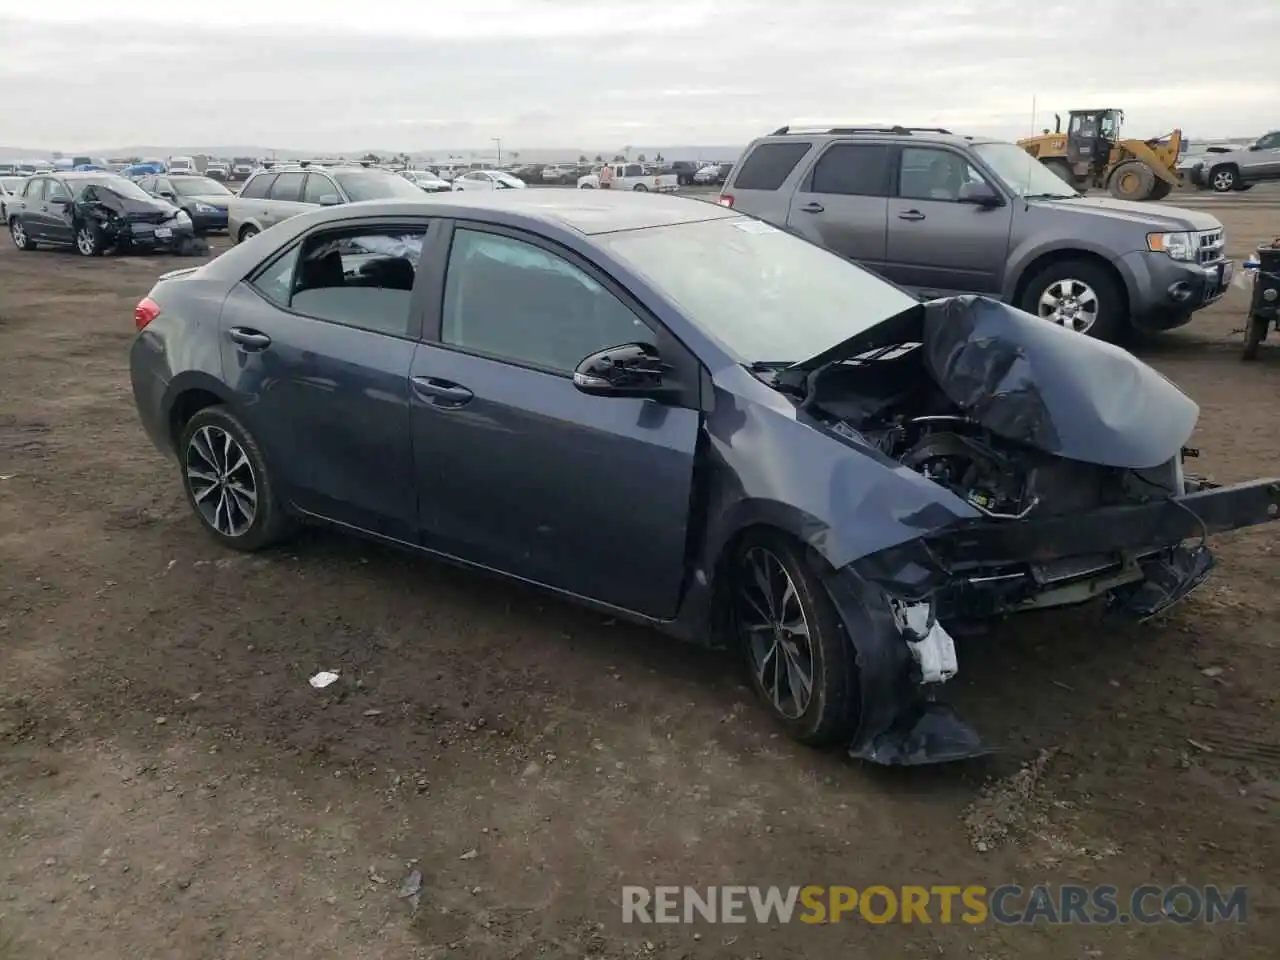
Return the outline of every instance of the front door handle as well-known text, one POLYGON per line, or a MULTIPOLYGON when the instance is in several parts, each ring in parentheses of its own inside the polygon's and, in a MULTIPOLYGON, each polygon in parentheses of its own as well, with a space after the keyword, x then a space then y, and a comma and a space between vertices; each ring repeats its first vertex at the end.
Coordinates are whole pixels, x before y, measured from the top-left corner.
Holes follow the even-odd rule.
POLYGON ((439 407, 452 408, 463 406, 474 397, 473 392, 460 384, 440 378, 419 376, 409 378, 415 392, 428 403, 439 407))
POLYGON ((250 351, 260 351, 271 345, 271 338, 265 334, 249 328, 239 327, 234 327, 229 330, 228 335, 231 340, 250 351))
POLYGON ((824 212, 824 207, 821 203, 815 202, 809 202, 800 208, 801 212, 814 213, 819 213, 824 212))
POLYGON ((899 219, 909 221, 919 221, 925 219, 926 215, 917 210, 913 209, 900 213, 898 216, 899 219))

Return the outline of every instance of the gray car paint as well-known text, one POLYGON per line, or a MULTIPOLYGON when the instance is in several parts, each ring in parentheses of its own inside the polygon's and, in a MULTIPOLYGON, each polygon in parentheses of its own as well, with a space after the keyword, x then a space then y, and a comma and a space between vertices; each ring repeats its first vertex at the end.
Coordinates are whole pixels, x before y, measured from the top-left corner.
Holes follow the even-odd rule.
MULTIPOLYGON (((275 482, 295 510, 373 535, 532 582, 690 640, 708 642, 715 634, 713 593, 727 548, 737 533, 765 523, 806 543, 857 648, 866 706, 857 742, 864 750, 898 712, 904 645, 869 639, 863 627, 883 630, 889 607, 867 596, 851 563, 981 518, 962 498, 870 447, 826 428, 754 374, 597 238, 605 232, 742 216, 712 205, 680 198, 569 192, 554 198, 513 191, 314 210, 244 243, 201 268, 165 275, 150 294, 162 311, 133 342, 130 376, 142 424, 159 449, 174 454, 177 412, 189 401, 223 403, 244 420, 261 443, 275 482), (668 406, 635 398, 596 398, 574 390, 570 379, 461 353, 437 344, 444 270, 453 222, 480 224, 554 245, 631 299, 655 329, 662 354, 683 384, 683 401, 668 406), (269 305, 242 282, 255 268, 314 228, 335 224, 429 225, 413 295, 413 317, 404 337, 365 333, 292 314, 269 305), (436 406, 414 383, 429 376, 469 389, 475 402, 456 408, 436 406), (231 326, 253 327, 273 338, 259 354, 227 344, 231 326)), ((1048 330, 1073 345, 1072 361, 1087 363, 1090 349, 1106 345, 1048 330)), ((880 746, 867 755, 899 755, 880 746)))
POLYGON ((852 259, 925 298, 977 292, 1017 304, 1022 285, 1045 259, 1077 250, 1110 263, 1124 282, 1131 319, 1164 329, 1187 322, 1200 303, 1183 308, 1167 302, 1167 289, 1178 280, 1204 284, 1205 268, 1148 251, 1147 233, 1222 229, 1221 222, 1210 214, 1164 205, 1083 196, 1066 200, 1022 200, 971 147, 989 142, 942 134, 910 137, 880 136, 800 135, 762 138, 749 146, 733 175, 736 180, 752 150, 762 142, 810 142, 814 144, 777 191, 743 190, 731 180, 723 192, 733 195, 734 209, 779 225, 852 259), (807 192, 810 174, 824 152, 837 143, 947 149, 959 155, 980 172, 1001 198, 1003 205, 991 208, 949 201, 905 199, 892 196, 837 196, 807 192))

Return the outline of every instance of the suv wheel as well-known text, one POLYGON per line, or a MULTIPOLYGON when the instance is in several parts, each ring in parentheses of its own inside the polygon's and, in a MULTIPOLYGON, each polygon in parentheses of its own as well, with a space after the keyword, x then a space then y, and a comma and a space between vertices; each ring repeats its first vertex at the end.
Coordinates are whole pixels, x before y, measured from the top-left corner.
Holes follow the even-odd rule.
POLYGON ((1078 333, 1113 342, 1118 339, 1125 326, 1124 300, 1119 286, 1105 268, 1086 260, 1064 260, 1047 266, 1031 279, 1025 289, 1019 305, 1024 311, 1078 333))
POLYGON ((1236 168, 1228 165, 1214 168, 1210 174, 1209 181, 1214 191, 1226 193, 1237 189, 1239 177, 1236 168))
POLYGON ((244 242, 257 235, 259 232, 257 228, 251 225, 247 225, 239 232, 239 241, 244 242))

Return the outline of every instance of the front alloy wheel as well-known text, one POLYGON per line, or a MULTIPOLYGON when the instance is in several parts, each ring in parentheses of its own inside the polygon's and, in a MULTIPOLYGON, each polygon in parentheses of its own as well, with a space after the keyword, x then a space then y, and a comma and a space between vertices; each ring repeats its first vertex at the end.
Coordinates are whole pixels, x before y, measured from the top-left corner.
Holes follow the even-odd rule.
POLYGON ((750 532, 736 550, 730 576, 731 623, 754 688, 789 735, 801 743, 820 745, 847 740, 857 726, 860 711, 859 676, 853 647, 844 624, 806 547, 779 532, 761 529, 750 532))
POLYGON ((1222 168, 1215 170, 1212 174, 1211 181, 1213 189, 1217 192, 1230 192, 1236 188, 1237 177, 1235 171, 1230 168, 1222 168))
POLYGON ((1100 307, 1098 293, 1086 283, 1078 279, 1067 277, 1050 282, 1039 298, 1038 316, 1078 333, 1088 333, 1094 326, 1098 318, 1100 307))
POLYGON ((92 226, 82 224, 76 231, 76 249, 82 256, 89 257, 97 256, 101 251, 101 242, 98 232, 92 226))
POLYGON ((768 698, 773 710, 784 719, 794 720, 802 716, 813 697, 813 652, 810 644, 809 627, 794 583, 776 555, 762 545, 750 549, 743 558, 743 580, 739 593, 739 622, 747 638, 750 661, 758 685, 768 698))

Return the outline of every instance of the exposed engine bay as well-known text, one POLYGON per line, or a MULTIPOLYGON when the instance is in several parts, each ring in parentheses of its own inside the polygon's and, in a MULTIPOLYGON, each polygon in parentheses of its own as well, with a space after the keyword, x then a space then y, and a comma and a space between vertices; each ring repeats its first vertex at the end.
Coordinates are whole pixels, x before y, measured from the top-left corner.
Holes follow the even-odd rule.
POLYGON ((1167 498, 1184 492, 1181 464, 1185 448, 1163 465, 1144 469, 1113 467, 1070 459, 997 434, 951 401, 922 367, 923 349, 919 344, 900 345, 818 371, 807 382, 803 406, 836 434, 867 445, 955 493, 983 515, 994 520, 1021 520, 1032 516, 1059 515, 1109 505, 1167 498))

